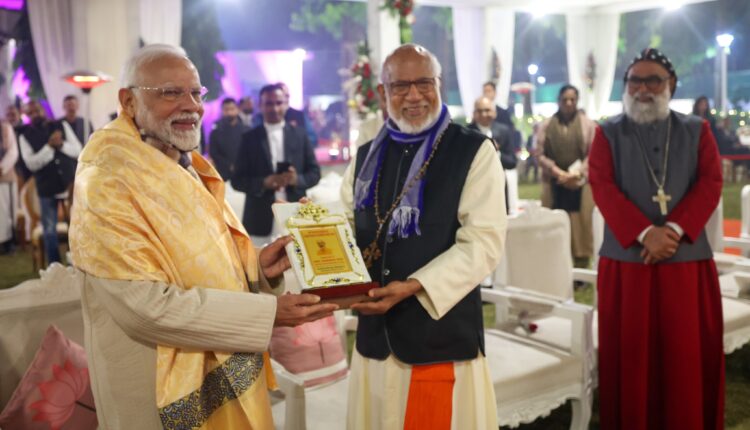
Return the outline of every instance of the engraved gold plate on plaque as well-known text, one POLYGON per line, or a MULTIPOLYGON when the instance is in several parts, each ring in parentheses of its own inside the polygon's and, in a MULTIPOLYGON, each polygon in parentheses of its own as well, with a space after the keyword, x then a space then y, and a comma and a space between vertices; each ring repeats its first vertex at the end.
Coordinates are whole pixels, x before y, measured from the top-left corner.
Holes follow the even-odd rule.
POLYGON ((348 221, 343 212, 332 212, 326 205, 310 203, 277 203, 273 205, 274 216, 292 237, 292 242, 287 245, 286 250, 303 292, 315 294, 325 299, 336 299, 362 295, 379 284, 372 282, 364 263, 360 250, 356 244, 348 221))

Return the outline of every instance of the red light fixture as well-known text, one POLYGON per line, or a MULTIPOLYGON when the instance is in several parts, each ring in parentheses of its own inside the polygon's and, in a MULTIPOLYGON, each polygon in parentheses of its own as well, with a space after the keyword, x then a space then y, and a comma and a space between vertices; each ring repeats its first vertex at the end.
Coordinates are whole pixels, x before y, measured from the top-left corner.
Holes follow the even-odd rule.
POLYGON ((102 73, 86 70, 78 70, 70 73, 64 76, 65 81, 81 89, 85 93, 90 93, 91 89, 99 86, 107 82, 111 81, 111 77, 102 73))

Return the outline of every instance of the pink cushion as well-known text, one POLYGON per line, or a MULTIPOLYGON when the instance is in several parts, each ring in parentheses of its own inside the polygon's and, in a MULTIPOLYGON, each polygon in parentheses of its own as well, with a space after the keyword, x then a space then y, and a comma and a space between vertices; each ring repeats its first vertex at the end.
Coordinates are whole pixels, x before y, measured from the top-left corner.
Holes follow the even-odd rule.
POLYGON ((288 371, 301 377, 305 382, 306 387, 317 385, 332 381, 346 376, 348 369, 345 355, 334 317, 330 316, 292 328, 286 327, 274 327, 270 345, 270 353, 273 358, 285 367, 288 371))
POLYGON ((94 430, 98 427, 90 385, 85 352, 81 346, 67 339, 53 324, 48 329, 33 360, 5 408, 0 415, 0 428, 7 429, 38 430, 94 430))

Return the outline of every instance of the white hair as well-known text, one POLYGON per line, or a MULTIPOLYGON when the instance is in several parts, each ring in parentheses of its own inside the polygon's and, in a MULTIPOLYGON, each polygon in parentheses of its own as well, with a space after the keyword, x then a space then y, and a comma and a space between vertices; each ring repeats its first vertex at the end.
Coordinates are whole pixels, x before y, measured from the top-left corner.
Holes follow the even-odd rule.
MULTIPOLYGON (((388 76, 387 67, 392 56, 396 54, 399 50, 409 49, 413 50, 422 55, 427 55, 430 61, 432 71, 435 77, 441 77, 442 71, 442 67, 437 58, 434 54, 422 46, 417 44, 409 43, 400 46, 390 53, 386 58, 381 69, 380 80, 381 83, 386 83, 385 77, 388 76)), ((440 79, 436 79, 436 85, 439 92, 440 87, 440 79)))
POLYGON ((137 51, 126 61, 121 74, 121 88, 128 88, 132 86, 138 86, 138 82, 140 77, 140 71, 144 65, 156 60, 167 57, 183 58, 188 59, 187 54, 183 48, 166 44, 152 44, 142 47, 137 51))

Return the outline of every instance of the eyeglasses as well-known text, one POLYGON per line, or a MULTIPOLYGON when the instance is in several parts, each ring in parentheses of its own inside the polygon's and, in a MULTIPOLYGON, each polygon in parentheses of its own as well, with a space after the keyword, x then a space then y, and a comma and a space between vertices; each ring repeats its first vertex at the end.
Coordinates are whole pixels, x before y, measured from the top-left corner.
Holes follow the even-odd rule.
POLYGON ((409 93, 412 85, 416 86, 419 93, 424 94, 430 94, 435 88, 436 82, 436 78, 424 78, 413 81, 397 81, 386 84, 392 94, 398 96, 403 96, 409 93))
POLYGON ((149 87, 131 86, 130 89, 135 89, 151 91, 157 91, 160 97, 164 100, 172 102, 179 100, 187 94, 197 103, 201 104, 205 100, 208 90, 206 87, 193 88, 175 87, 149 87))
POLYGON ((661 85, 671 77, 661 77, 656 75, 652 75, 644 78, 636 76, 627 77, 625 81, 630 89, 637 89, 643 84, 645 84, 646 88, 653 91, 658 90, 661 85))

